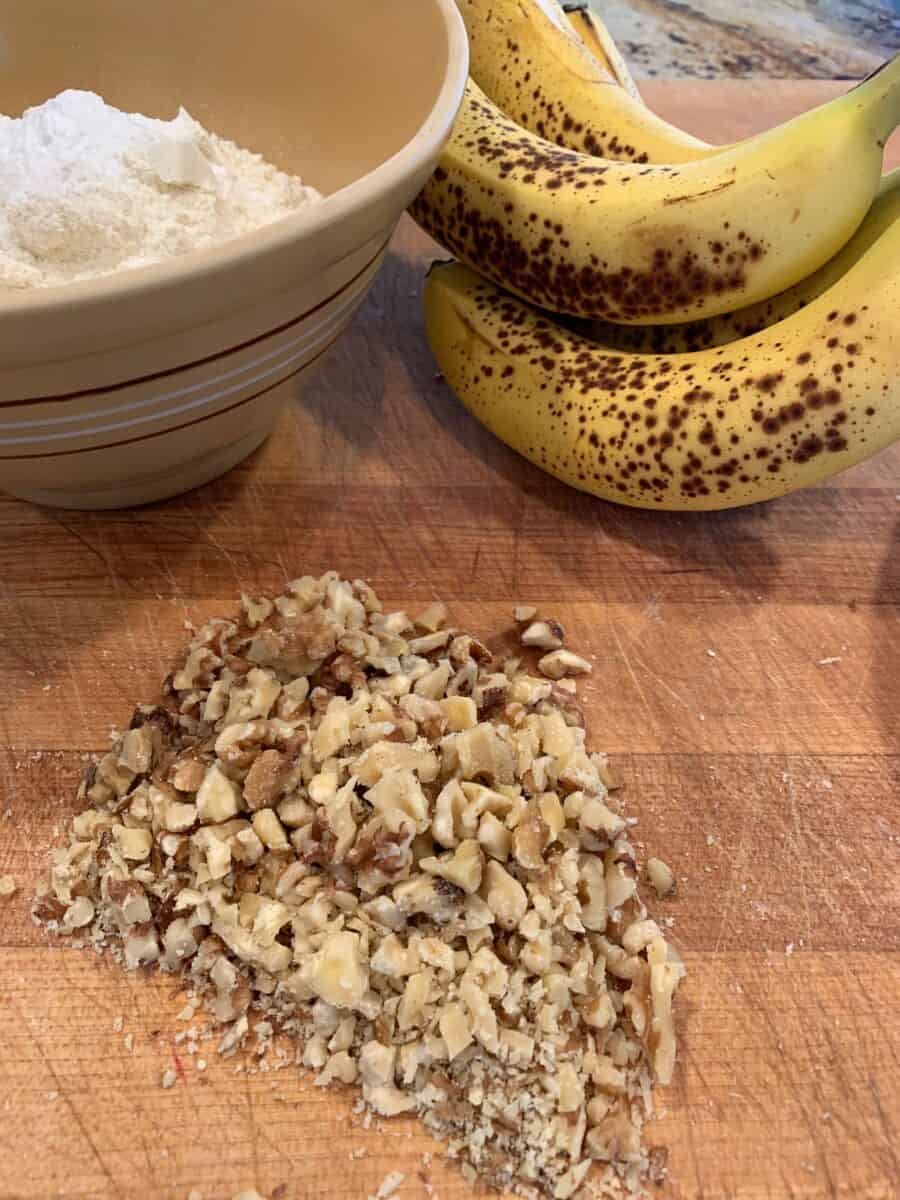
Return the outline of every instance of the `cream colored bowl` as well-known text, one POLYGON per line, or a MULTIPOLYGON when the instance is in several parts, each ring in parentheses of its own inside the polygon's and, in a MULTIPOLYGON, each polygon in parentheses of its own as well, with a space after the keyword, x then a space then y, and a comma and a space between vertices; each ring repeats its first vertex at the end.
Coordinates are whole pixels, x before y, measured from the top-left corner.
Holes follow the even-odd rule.
POLYGON ((0 112, 15 115, 68 87, 92 89, 122 109, 170 119, 182 104, 206 127, 257 152, 326 193, 323 203, 212 250, 194 252, 155 266, 61 287, 0 293, 0 487, 35 502, 70 507, 119 507, 163 498, 210 480, 238 462, 268 437, 280 406, 299 391, 350 320, 376 276, 393 229, 434 166, 460 104, 467 71, 467 43, 453 0, 155 0, 11 0, 0 23, 0 112))

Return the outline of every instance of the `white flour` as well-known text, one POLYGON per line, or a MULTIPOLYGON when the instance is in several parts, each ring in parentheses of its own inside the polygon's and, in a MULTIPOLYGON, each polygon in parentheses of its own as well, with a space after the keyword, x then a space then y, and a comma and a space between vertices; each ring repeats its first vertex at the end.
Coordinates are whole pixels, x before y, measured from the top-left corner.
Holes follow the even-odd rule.
POLYGON ((298 178, 281 172, 259 156, 207 131, 182 108, 174 121, 162 121, 119 111, 91 92, 69 90, 14 119, 0 115, 0 288, 27 288, 59 284, 140 266, 220 243, 281 218, 322 197, 298 178))

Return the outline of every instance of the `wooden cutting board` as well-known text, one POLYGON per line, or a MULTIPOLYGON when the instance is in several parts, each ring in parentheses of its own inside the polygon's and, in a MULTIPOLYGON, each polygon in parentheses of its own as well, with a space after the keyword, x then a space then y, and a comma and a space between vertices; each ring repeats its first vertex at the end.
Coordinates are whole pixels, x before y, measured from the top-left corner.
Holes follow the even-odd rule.
MULTIPOLYGON (((900 737, 900 446, 821 488, 744 511, 696 516, 643 513, 609 506, 561 487, 502 447, 468 417, 436 375, 421 329, 419 289, 431 246, 406 220, 374 294, 324 370, 263 450, 227 477, 189 496, 134 512, 93 515, 43 511, 0 497, 1 871, 15 874, 21 890, 0 907, 0 1200, 129 1198, 226 1200, 251 1187, 270 1200, 365 1200, 392 1169, 404 1173, 402 1200, 426 1200, 426 1179, 443 1200, 479 1196, 410 1120, 363 1131, 346 1095, 319 1091, 293 1069, 250 1075, 208 1051, 206 1070, 183 1049, 172 981, 134 976, 49 938, 29 920, 29 901, 52 841, 69 817, 83 761, 155 691, 184 635, 183 621, 230 610, 240 590, 278 589, 290 576, 332 568, 371 579, 386 600, 410 606, 443 596, 459 621, 493 636, 508 624, 513 601, 533 601, 568 627, 571 644, 597 662, 586 689, 594 746, 611 751, 627 780, 627 799, 645 849, 675 866, 680 894, 664 907, 690 972, 679 997, 680 1060, 673 1086, 656 1094, 660 1113, 649 1140, 670 1148, 671 1180, 658 1194, 668 1200, 892 1200, 900 1194, 900 737), (171 1067, 178 1082, 164 1092, 160 1076, 171 1067)), ((711 139, 731 139, 776 121, 831 94, 831 84, 671 84, 646 88, 658 108, 711 139)))

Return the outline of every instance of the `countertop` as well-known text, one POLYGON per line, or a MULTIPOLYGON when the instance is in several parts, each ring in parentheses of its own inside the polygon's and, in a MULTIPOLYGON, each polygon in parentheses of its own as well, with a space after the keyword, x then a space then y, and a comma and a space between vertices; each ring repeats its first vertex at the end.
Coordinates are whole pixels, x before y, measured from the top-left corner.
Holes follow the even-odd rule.
POLYGON ((638 77, 683 78, 855 78, 867 73, 900 48, 900 5, 897 0, 768 0, 764 3, 748 3, 744 0, 592 0, 638 77))
MULTIPOLYGON (((186 1200, 192 1188, 206 1200, 226 1200, 251 1187, 269 1200, 366 1200, 392 1169, 404 1173, 401 1200, 426 1200, 425 1178, 442 1200, 479 1196, 411 1120, 364 1131, 352 1115, 352 1096, 318 1089, 293 1070, 248 1075, 210 1051, 204 1072, 177 1041, 179 998, 171 978, 132 976, 35 928, 28 907, 51 843, 73 812, 75 787, 87 756, 128 720, 134 703, 153 698, 190 621, 232 610, 239 592, 275 589, 296 575, 332 568, 371 580, 386 601, 406 606, 442 597, 458 622, 491 637, 508 627, 513 602, 532 602, 565 624, 571 646, 595 660, 586 696, 591 743, 612 753, 643 850, 671 863, 679 883, 677 898, 654 909, 675 919, 672 933, 689 969, 676 1009, 681 1046, 674 1084, 656 1095, 661 1118, 649 1127, 649 1143, 668 1145, 671 1177, 659 1200, 891 1200, 900 1194, 900 728, 900 446, 821 487, 742 511, 690 516, 621 510, 566 489, 508 451, 472 421, 438 378, 422 333, 418 291, 434 247, 405 219, 372 297, 323 370, 262 450, 225 478, 182 498, 131 512, 88 514, 43 510, 0 496, 0 872, 15 875, 20 891, 0 905, 0 1200, 186 1200), (171 1067, 178 1081, 164 1092, 160 1076, 171 1067)), ((733 139, 832 93, 831 84, 655 84, 646 93, 659 108, 711 138, 733 139)))

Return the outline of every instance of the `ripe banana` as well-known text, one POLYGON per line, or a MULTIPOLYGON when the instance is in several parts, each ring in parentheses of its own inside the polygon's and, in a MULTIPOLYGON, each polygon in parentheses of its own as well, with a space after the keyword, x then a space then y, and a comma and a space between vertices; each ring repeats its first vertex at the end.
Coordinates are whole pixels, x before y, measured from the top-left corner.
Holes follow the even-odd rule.
POLYGON ((883 144, 900 119, 900 55, 852 91, 777 128, 720 151, 714 158, 671 166, 650 166, 605 162, 556 147, 513 124, 470 80, 458 119, 437 169, 409 210, 423 228, 454 255, 522 297, 552 311, 631 324, 678 322, 710 316, 769 298, 818 269, 846 243, 860 225, 879 187, 883 144))
POLYGON ((562 5, 568 23, 585 47, 617 83, 638 102, 643 103, 640 93, 625 60, 605 25, 587 0, 573 0, 562 5))
POLYGON ((687 355, 634 355, 606 352, 456 263, 433 266, 425 287, 426 328, 440 371, 471 413, 506 444, 543 469, 576 488, 625 505, 672 510, 721 509, 773 498, 826 478, 870 456, 900 437, 900 356, 895 315, 900 305, 900 223, 895 223, 829 292, 766 332, 728 346, 687 355))
POLYGON ((736 311, 700 321, 668 326, 627 326, 604 322, 579 322, 575 329, 606 349, 619 349, 637 353, 667 354, 691 352, 727 344, 759 332, 794 314, 832 287, 843 276, 900 216, 900 167, 883 177, 879 194, 858 230, 842 250, 817 271, 789 289, 769 299, 736 311))
POLYGON ((522 126, 558 145, 607 159, 646 162, 677 163, 715 153, 716 149, 660 119, 624 88, 613 83, 609 72, 575 35, 558 0, 456 0, 469 32, 471 77, 505 114, 522 126))

